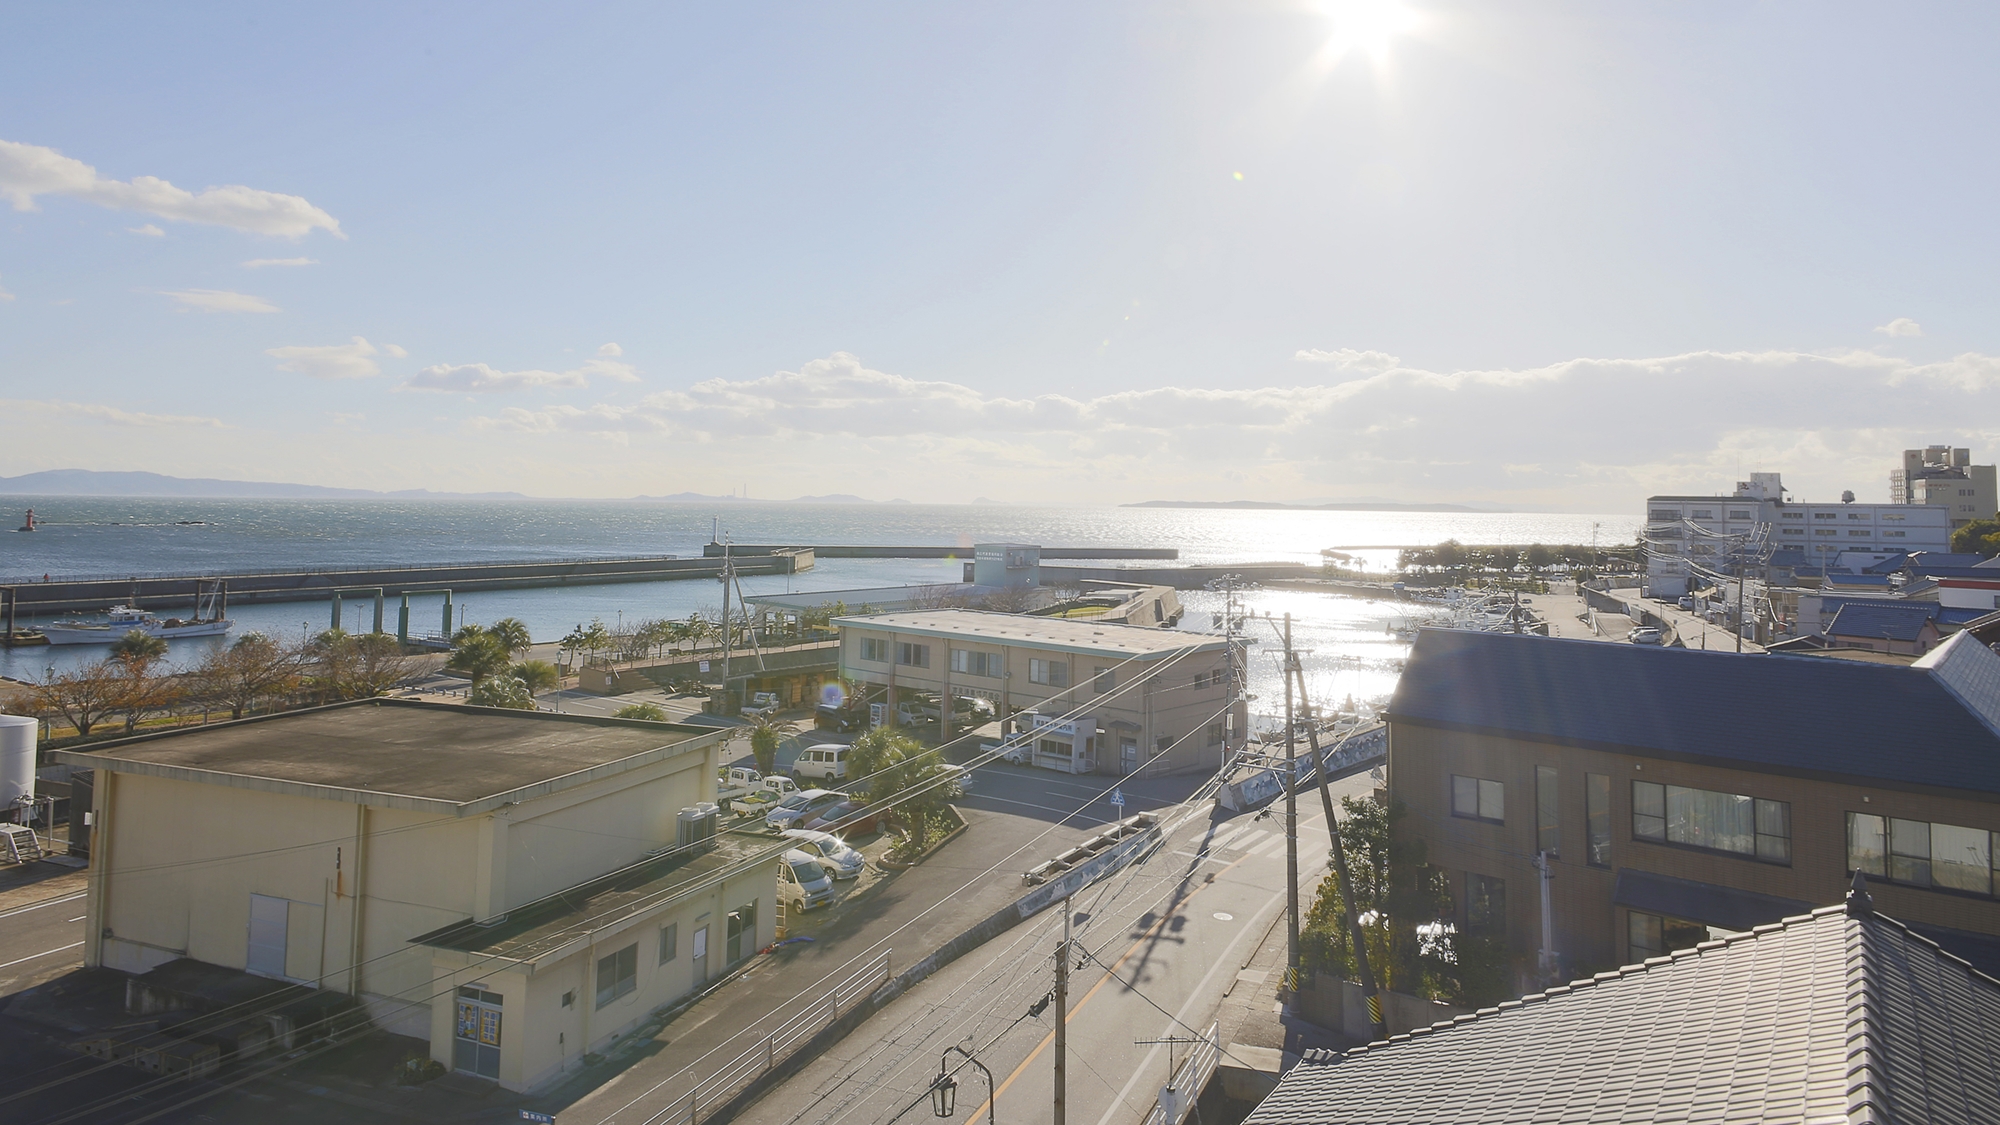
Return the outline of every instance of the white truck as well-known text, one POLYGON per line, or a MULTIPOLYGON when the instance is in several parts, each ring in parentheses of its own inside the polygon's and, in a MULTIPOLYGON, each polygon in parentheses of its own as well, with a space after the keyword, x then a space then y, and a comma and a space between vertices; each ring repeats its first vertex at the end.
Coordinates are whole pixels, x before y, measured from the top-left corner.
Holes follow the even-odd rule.
POLYGON ((753 717, 762 717, 775 714, 781 707, 778 695, 772 692, 757 692, 752 695, 748 703, 739 710, 742 715, 753 717))
POLYGON ((756 770, 748 767, 729 767, 722 772, 718 785, 717 801, 725 809, 744 816, 762 815, 776 801, 799 789, 792 778, 780 774, 762 775, 756 770))

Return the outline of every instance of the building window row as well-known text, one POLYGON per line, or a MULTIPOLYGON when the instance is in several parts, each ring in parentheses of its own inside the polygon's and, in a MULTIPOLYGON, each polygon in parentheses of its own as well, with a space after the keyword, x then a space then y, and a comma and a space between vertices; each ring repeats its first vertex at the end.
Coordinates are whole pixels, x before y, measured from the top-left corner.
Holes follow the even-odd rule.
POLYGON ((1454 775, 1451 779, 1452 787, 1452 808, 1454 816, 1482 820, 1494 823, 1504 823, 1504 787, 1501 781, 1454 775))
POLYGON ((1848 868, 1895 883, 1989 896, 1997 894, 1992 858, 2000 850, 1994 833, 1981 829, 1851 812, 1847 814, 1848 868))
POLYGON ((636 942, 598 960, 596 966, 597 981, 596 1007, 601 1009, 615 1000, 636 990, 637 946, 636 942))
POLYGON ((1035 658, 1030 660, 1029 679, 1031 683, 1054 687, 1067 687, 1069 683, 1069 662, 1035 658))
POLYGON ((904 642, 898 644, 897 663, 904 666, 929 667, 929 645, 904 642))
POLYGON ((1632 788, 1634 839, 1752 857, 1761 861, 1789 865, 1791 857, 1790 803, 1660 783, 1633 781, 1632 788))
POLYGON ((862 637, 859 643, 859 658, 864 661, 879 663, 889 663, 889 644, 887 640, 882 638, 862 637))
POLYGON ((950 655, 951 671, 955 673, 995 678, 1003 676, 1003 659, 1001 654, 974 650, 952 649, 950 655))

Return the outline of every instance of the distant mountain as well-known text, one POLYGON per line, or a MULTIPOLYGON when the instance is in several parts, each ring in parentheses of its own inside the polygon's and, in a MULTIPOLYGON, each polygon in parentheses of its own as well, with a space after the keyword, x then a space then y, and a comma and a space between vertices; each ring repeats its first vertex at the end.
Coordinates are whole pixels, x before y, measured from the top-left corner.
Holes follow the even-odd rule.
POLYGON ((0 495, 41 496, 264 498, 282 499, 303 498, 352 499, 389 498, 480 499, 526 499, 526 495, 516 492, 461 493, 437 492, 426 489, 381 491, 283 483, 238 481, 198 478, 181 478, 148 472, 107 472, 69 469, 44 471, 12 477, 0 477, 0 495))
POLYGON ((738 503, 752 503, 759 502, 740 497, 723 496, 686 492, 682 492, 674 494, 657 496, 641 495, 631 497, 632 500, 641 501, 677 503, 733 502, 738 503))
POLYGON ((1242 500, 1219 502, 1171 500, 1155 500, 1121 506, 1135 508, 1281 510, 1447 512, 1491 512, 1499 509, 1452 504, 1426 504, 1373 501, 1303 504, 1242 500))
POLYGON ((825 495, 795 497, 790 503, 815 504, 870 504, 876 502, 851 494, 827 494, 825 495))
POLYGON ((970 501, 970 504, 976 506, 1004 506, 1006 502, 995 500, 981 496, 970 501))

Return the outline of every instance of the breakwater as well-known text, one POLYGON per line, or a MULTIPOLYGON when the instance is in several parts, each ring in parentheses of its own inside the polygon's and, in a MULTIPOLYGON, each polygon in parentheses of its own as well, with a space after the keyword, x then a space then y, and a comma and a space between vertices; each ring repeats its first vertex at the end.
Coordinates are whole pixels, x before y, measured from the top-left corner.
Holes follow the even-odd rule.
MULTIPOLYGON (((16 618, 98 610, 121 603, 144 607, 193 604, 198 582, 207 590, 218 580, 231 603, 326 601, 337 592, 381 591, 385 596, 412 594, 658 581, 680 579, 716 579, 723 565, 719 558, 642 557, 328 569, 297 569, 220 574, 20 581, 0 586, 0 600, 9 601, 16 618)), ((812 553, 784 549, 776 553, 733 560, 738 575, 792 574, 813 567, 812 553)))
MULTIPOLYGON (((731 544, 726 549, 736 558, 751 558, 786 551, 807 551, 821 558, 886 559, 972 559, 973 551, 971 547, 918 545, 908 546, 876 545, 777 545, 731 544)), ((1039 547, 1040 559, 1103 560, 1178 560, 1180 551, 1175 548, 1113 548, 1107 547, 1065 548, 1039 547)), ((723 556, 725 544, 710 542, 704 546, 704 556, 710 558, 723 556)))
POLYGON ((1231 576, 1253 583, 1318 578, 1324 569, 1316 564, 1290 563, 1253 563, 1237 565, 1195 565, 1176 567, 1085 567, 1041 565, 1040 572, 1043 583, 1071 585, 1083 580, 1105 581, 1169 586, 1178 589, 1201 589, 1211 582, 1231 576))

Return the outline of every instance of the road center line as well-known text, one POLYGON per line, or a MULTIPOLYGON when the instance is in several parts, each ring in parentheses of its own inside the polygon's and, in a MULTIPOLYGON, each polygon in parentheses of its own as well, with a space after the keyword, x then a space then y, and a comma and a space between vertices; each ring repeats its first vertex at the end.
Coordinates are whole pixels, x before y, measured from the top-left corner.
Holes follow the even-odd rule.
POLYGON ((5 963, 0 963, 0 970, 32 960, 77 948, 83 945, 83 940, 68 945, 5 963))
POLYGON ((69 895, 34 904, 0 912, 0 918, 6 918, 55 905, 74 901, 86 897, 88 891, 80 891, 69 895))

